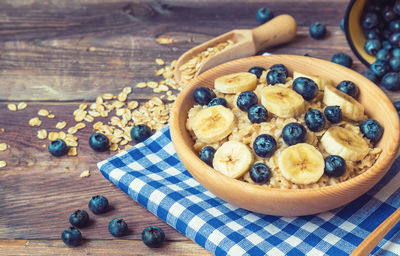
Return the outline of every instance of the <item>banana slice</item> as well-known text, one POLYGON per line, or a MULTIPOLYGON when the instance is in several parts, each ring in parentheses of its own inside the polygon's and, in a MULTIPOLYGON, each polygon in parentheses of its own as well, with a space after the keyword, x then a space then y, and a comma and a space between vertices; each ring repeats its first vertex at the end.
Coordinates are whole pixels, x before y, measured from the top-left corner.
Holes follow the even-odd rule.
POLYGON ((194 132, 198 139, 206 143, 213 143, 225 138, 231 133, 234 127, 235 117, 232 111, 228 108, 224 107, 221 105, 215 105, 217 106, 208 107, 201 110, 192 118, 192 128, 194 132))
POLYGON ((294 117, 304 112, 305 110, 305 105, 304 100, 302 96, 291 89, 281 87, 277 86, 270 86, 262 89, 260 99, 261 97, 261 104, 265 106, 268 111, 278 116, 283 118, 294 117))
POLYGON ((238 72, 240 73, 236 73, 227 75, 220 77, 215 80, 214 85, 215 90, 222 93, 233 94, 238 93, 244 91, 254 90, 256 88, 257 84, 257 76, 251 73, 247 72, 238 72))
POLYGON ((299 77, 305 77, 310 79, 314 81, 318 86, 319 90, 324 90, 325 86, 328 85, 332 85, 333 83, 333 81, 329 79, 317 77, 317 76, 306 75, 295 71, 293 73, 293 80, 294 80, 299 77))
POLYGON ((242 176, 246 172, 249 170, 254 160, 253 155, 248 147, 244 144, 240 142, 234 141, 228 141, 223 144, 218 149, 215 153, 213 161, 213 168, 218 171, 229 177, 234 178, 238 178, 242 176))
POLYGON ((328 106, 333 105, 337 105, 341 108, 343 116, 348 119, 356 121, 362 120, 364 116, 364 107, 356 100, 352 97, 340 91, 332 86, 326 86, 324 92, 323 103, 328 106))
POLYGON ((345 159, 345 160, 356 161, 362 160, 369 152, 369 148, 367 143, 362 137, 350 130, 337 126, 333 126, 327 130, 321 138, 321 143, 327 153, 334 155, 338 155, 345 159))
POLYGON ((287 148, 279 155, 278 165, 280 170, 283 176, 288 180, 294 183, 299 184, 309 184, 317 182, 321 177, 323 175, 325 166, 323 157, 321 153, 313 146, 309 144, 305 143, 301 143, 294 145, 287 148))

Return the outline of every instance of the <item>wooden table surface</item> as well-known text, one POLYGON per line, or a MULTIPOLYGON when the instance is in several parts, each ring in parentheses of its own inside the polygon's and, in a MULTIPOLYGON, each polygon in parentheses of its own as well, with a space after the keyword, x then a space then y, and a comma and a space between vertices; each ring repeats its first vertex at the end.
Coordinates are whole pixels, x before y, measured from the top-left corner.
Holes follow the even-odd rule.
MULTIPOLYGON (((36 138, 38 127, 28 126, 29 119, 36 116, 39 109, 51 110, 55 115, 54 119, 43 118, 42 128, 54 127, 56 122, 63 121, 74 124, 72 112, 82 103, 91 103, 104 92, 118 94, 125 86, 131 86, 134 92, 128 98, 143 101, 155 96, 151 89, 140 89, 133 87, 138 82, 156 80, 155 70, 161 67, 154 62, 157 57, 169 63, 187 50, 222 33, 238 28, 251 28, 258 25, 255 17, 256 9, 267 5, 276 14, 288 13, 295 17, 298 23, 298 34, 293 42, 268 50, 273 53, 281 53, 302 55, 306 53, 322 59, 330 59, 332 55, 340 51, 350 54, 355 62, 353 68, 359 72, 366 69, 352 53, 339 26, 348 1, 344 0, 318 0, 300 1, 294 0, 246 1, 194 1, 177 0, 155 1, 87 0, 5 0, 0 2, 0 127, 5 129, 0 134, 0 141, 11 145, 7 151, 0 151, 0 160, 7 161, 7 166, 0 169, 0 255, 36 255, 59 254, 82 255, 90 254, 181 255, 208 255, 208 252, 161 221, 105 179, 96 168, 96 163, 115 153, 94 153, 86 142, 93 131, 91 123, 77 134, 80 142, 77 157, 53 158, 42 146, 44 142, 36 138), (94 224, 82 230, 86 242, 76 248, 67 248, 60 239, 61 232, 69 225, 68 216, 76 209, 86 209, 90 197, 98 194, 106 195, 113 207, 107 214, 95 216, 94 224), (141 241, 141 232, 147 225, 155 225, 164 228, 167 241, 161 249, 149 249, 141 241), (115 217, 125 218, 132 232, 122 239, 115 239, 107 231, 108 221, 115 217), (308 26, 316 20, 326 24, 330 35, 324 40, 313 40, 308 33, 308 26), (7 109, 7 104, 28 101, 28 107, 22 111, 12 112, 7 109), (162 37, 174 39, 172 44, 159 44, 156 39, 162 37), (92 170, 89 178, 80 178, 80 173, 86 169, 92 170)), ((399 93, 387 93, 392 100, 400 99, 399 93)))

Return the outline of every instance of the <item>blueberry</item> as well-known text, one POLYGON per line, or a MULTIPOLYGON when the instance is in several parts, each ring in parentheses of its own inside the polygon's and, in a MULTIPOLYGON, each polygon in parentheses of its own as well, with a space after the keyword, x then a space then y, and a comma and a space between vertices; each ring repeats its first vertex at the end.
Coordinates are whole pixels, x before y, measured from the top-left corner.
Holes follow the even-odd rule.
POLYGON ((108 208, 108 202, 107 198, 101 195, 97 195, 97 196, 92 197, 88 205, 89 210, 96 214, 100 214, 106 212, 108 208))
POLYGON ((349 95, 354 98, 356 98, 358 94, 359 90, 358 88, 353 82, 349 81, 346 80, 341 82, 337 85, 337 89, 349 95))
POLYGON ((393 33, 395 34, 391 34, 391 36, 389 38, 389 42, 396 48, 400 47, 400 33, 393 33))
POLYGON ((372 12, 366 12, 362 18, 361 23, 361 24, 364 29, 370 29, 378 26, 379 20, 379 18, 377 14, 372 12))
POLYGON ((266 165, 263 163, 256 163, 252 165, 250 171, 250 177, 254 182, 259 184, 263 184, 267 183, 270 179, 272 174, 270 168, 266 165))
POLYGON ((370 39, 366 41, 364 45, 364 49, 368 54, 372 55, 376 55, 378 51, 382 48, 382 44, 381 44, 380 40, 376 39, 370 39))
POLYGON ((250 107, 257 104, 258 103, 258 99, 256 94, 252 91, 245 91, 240 93, 237 99, 237 105, 240 110, 247 112, 250 108, 250 107))
POLYGON ((77 246, 81 243, 82 239, 82 235, 81 233, 77 228, 73 227, 70 227, 63 231, 63 232, 61 237, 64 243, 69 246, 77 246))
POLYGON ((394 5, 393 7, 393 11, 397 14, 400 15, 400 1, 398 0, 397 0, 394 5))
POLYGON ((258 66, 255 66, 251 68, 248 71, 248 72, 256 75, 258 79, 259 77, 260 79, 261 74, 262 76, 263 71, 267 70, 266 69, 262 67, 258 66))
POLYGON ((275 151, 277 146, 276 140, 270 135, 266 134, 262 134, 257 137, 256 138, 253 143, 253 148, 256 155, 262 157, 271 157, 275 151))
POLYGON ((256 18, 259 23, 262 24, 272 19, 274 16, 273 12, 269 9, 265 8, 261 8, 257 10, 256 14, 256 18))
POLYGON ((324 172, 327 176, 332 177, 339 177, 343 175, 345 173, 346 169, 346 164, 345 160, 341 157, 337 155, 329 155, 329 156, 325 158, 325 165, 324 172))
POLYGON ((267 79, 267 83, 271 85, 274 85, 278 83, 283 84, 287 83, 286 82, 286 77, 285 72, 281 70, 273 69, 268 72, 266 77, 267 79))
POLYGON ((344 53, 340 52, 332 56, 331 61, 338 64, 342 65, 346 67, 351 68, 353 62, 352 58, 348 55, 344 53))
POLYGON ((161 247, 162 244, 165 239, 165 235, 162 229, 158 227, 154 226, 149 226, 144 229, 142 233, 142 240, 144 243, 146 245, 151 248, 157 248, 161 247))
POLYGON ((126 235, 128 230, 128 226, 124 220, 123 219, 115 218, 109 222, 109 224, 108 229, 112 236, 116 237, 120 237, 126 235))
POLYGON ((394 48, 392 51, 393 58, 394 57, 400 57, 400 48, 394 48))
POLYGON ((212 167, 213 165, 213 159, 216 151, 213 147, 209 146, 206 146, 202 148, 200 152, 200 159, 207 164, 212 167))
POLYGON ((54 156, 59 157, 57 156, 61 156, 67 153, 68 152, 68 148, 65 142, 61 139, 57 139, 51 142, 50 143, 48 147, 48 151, 54 156))
POLYGON ((384 20, 388 22, 393 21, 396 17, 396 15, 394 11, 389 7, 383 10, 382 16, 384 20))
POLYGON ((374 143, 378 142, 381 138, 383 134, 383 128, 379 123, 378 121, 371 119, 369 119, 365 121, 360 125, 360 129, 364 136, 369 139, 372 143, 374 143))
POLYGON ((130 133, 132 139, 135 143, 139 143, 144 141, 149 138, 152 134, 151 128, 146 125, 142 124, 140 124, 133 126, 130 133))
POLYGON ((395 21, 391 21, 389 25, 391 31, 395 33, 400 32, 400 20, 393 20, 395 21))
POLYGON ((293 81, 292 85, 292 89, 302 96, 305 100, 309 101, 315 98, 318 94, 318 85, 312 80, 308 78, 302 77, 298 77, 293 81))
POLYGON ((383 48, 384 49, 381 49, 377 52, 375 56, 377 61, 378 60, 388 62, 392 56, 392 55, 391 51, 383 48))
POLYGON ((326 35, 326 29, 325 25, 322 24, 318 22, 315 22, 309 26, 309 32, 311 37, 315 39, 323 39, 326 35))
POLYGON ((380 78, 389 71, 389 67, 386 62, 380 61, 375 61, 375 62, 371 64, 370 68, 373 73, 379 78, 380 78))
POLYGON ((79 228, 87 226, 89 223, 89 217, 88 213, 84 210, 75 210, 70 216, 69 221, 71 224, 72 225, 79 228))
POLYGON ((325 116, 328 121, 332 123, 338 123, 342 121, 342 112, 339 106, 327 106, 324 111, 325 116))
POLYGON ((382 77, 381 83, 387 90, 393 91, 396 91, 400 89, 400 78, 399 73, 395 72, 390 72, 386 74, 382 77))
POLYGON ((221 105, 225 107, 229 106, 227 104, 227 102, 225 98, 220 98, 218 97, 213 99, 208 103, 208 107, 219 105, 221 105))
POLYGON ((399 72, 400 70, 400 57, 392 57, 389 61, 390 68, 395 72, 399 72))
POLYGON ((109 140, 104 134, 100 133, 95 133, 90 137, 89 142, 89 144, 92 149, 98 152, 102 152, 107 150, 109 147, 109 140))
POLYGON ((273 70, 278 70, 285 73, 285 76, 288 77, 289 75, 289 73, 287 67, 282 64, 275 64, 273 65, 268 69, 273 70))
POLYGON ((367 40, 372 39, 379 39, 380 37, 380 30, 378 28, 375 28, 367 30, 364 31, 364 35, 367 40))
POLYGON ((305 142, 307 132, 304 126, 298 123, 293 123, 286 124, 284 127, 282 131, 282 137, 285 143, 290 146, 296 144, 305 142))
POLYGON ((382 41, 382 48, 384 49, 391 50, 393 48, 389 41, 385 40, 386 41, 382 41))
POLYGON ((381 36, 384 40, 388 40, 389 44, 390 42, 390 38, 392 34, 392 32, 390 30, 386 29, 385 29, 381 32, 381 36))
POLYGON ((307 111, 305 115, 305 123, 306 125, 311 131, 316 132, 320 131, 324 128, 325 124, 325 119, 324 114, 320 111, 316 109, 312 109, 308 111, 307 111))
POLYGON ((378 82, 378 78, 374 72, 370 70, 367 70, 360 73, 371 81, 375 83, 377 83, 378 82))
POLYGON ((302 56, 313 57, 308 53, 306 53, 302 56))
POLYGON ((194 98, 194 99, 198 104, 203 105, 207 105, 212 99, 216 97, 216 96, 213 90, 209 88, 205 87, 200 87, 196 88, 193 94, 194 98))
POLYGON ((258 104, 256 105, 251 106, 248 112, 248 119, 253 123, 257 123, 266 122, 268 118, 268 112, 266 108, 263 106, 258 104))
POLYGON ((400 101, 397 101, 393 103, 394 106, 400 118, 400 101))
POLYGON ((340 22, 340 29, 343 31, 345 31, 345 27, 343 26, 345 26, 345 22, 344 19, 341 19, 340 22))

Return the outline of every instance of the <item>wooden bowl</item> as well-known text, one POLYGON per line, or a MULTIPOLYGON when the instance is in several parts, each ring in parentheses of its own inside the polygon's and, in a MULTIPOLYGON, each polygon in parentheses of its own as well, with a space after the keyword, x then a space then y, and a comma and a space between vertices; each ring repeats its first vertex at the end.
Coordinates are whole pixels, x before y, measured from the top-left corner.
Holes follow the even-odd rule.
POLYGON ((358 73, 352 70, 334 63, 309 57, 286 55, 272 55, 268 56, 257 56, 235 60, 221 65, 209 70, 193 80, 179 95, 172 111, 170 126, 172 140, 180 160, 197 181, 217 196, 234 205, 255 212, 280 216, 298 216, 318 213, 330 210, 343 205, 355 199, 366 192, 382 178, 394 161, 399 147, 399 120, 398 115, 391 101, 377 86, 358 73), (381 148, 383 152, 372 167, 360 175, 344 182, 326 187, 307 189, 287 189, 267 188, 230 178, 216 171, 200 160, 193 148, 193 141, 185 126, 189 109, 195 105, 193 93, 196 88, 202 86, 213 88, 215 79, 223 75, 248 70, 254 65, 267 67, 277 63, 284 64, 290 72, 296 71, 307 74, 313 74, 331 79, 337 84, 344 80, 350 80, 356 83, 360 89, 359 100, 364 106, 367 114, 372 118, 378 120, 384 128, 384 134, 377 146, 381 148))

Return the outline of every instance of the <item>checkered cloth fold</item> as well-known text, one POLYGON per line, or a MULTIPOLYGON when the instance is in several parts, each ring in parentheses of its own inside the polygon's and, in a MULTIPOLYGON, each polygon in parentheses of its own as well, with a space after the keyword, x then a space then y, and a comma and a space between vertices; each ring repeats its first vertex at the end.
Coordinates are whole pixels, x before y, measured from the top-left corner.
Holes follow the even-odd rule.
MULTIPOLYGON (((344 207, 320 214, 301 217, 279 217, 259 214, 238 208, 218 198, 198 183, 185 168, 178 158, 170 138, 168 125, 147 140, 98 164, 100 170, 104 177, 112 182, 144 207, 184 235, 216 255, 332 255, 337 256, 350 254, 361 241, 394 211, 400 206, 400 159, 397 159, 393 166, 379 183, 368 192, 344 207)), ((400 225, 397 225, 379 244, 373 251, 373 255, 400 255, 400 225)))

